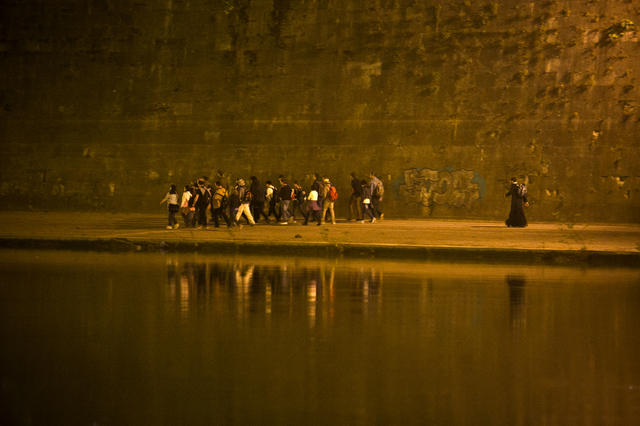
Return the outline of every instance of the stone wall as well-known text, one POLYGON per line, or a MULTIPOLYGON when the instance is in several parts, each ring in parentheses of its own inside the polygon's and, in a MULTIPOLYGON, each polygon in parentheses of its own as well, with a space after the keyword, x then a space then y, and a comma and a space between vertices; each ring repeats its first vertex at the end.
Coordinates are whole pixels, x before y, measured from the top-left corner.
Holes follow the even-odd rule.
POLYGON ((435 217, 504 219, 510 205, 503 195, 510 176, 521 176, 529 183, 529 220, 640 222, 639 104, 640 48, 638 33, 640 2, 627 0, 592 1, 284 0, 4 0, 0 6, 0 194, 3 209, 83 209, 145 211, 156 209, 170 182, 181 185, 202 174, 214 178, 220 169, 227 178, 254 175, 271 180, 281 173, 307 184, 314 170, 332 178, 340 192, 339 213, 345 215, 351 170, 362 176, 374 169, 386 183, 386 212, 388 217, 435 217))

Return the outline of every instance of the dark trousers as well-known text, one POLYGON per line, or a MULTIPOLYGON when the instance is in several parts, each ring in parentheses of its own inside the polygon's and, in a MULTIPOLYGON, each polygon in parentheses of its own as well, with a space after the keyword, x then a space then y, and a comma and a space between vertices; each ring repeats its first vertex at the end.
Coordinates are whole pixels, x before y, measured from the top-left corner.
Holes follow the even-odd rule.
POLYGON ((269 206, 269 210, 266 217, 268 218, 272 213, 278 222, 280 219, 280 213, 278 210, 276 204, 278 203, 272 203, 270 202, 269 206))
POLYGON ((199 227, 200 226, 207 226, 207 211, 206 206, 202 206, 204 207, 197 207, 196 210, 196 214, 199 227))
POLYGON ((194 216, 194 212, 190 210, 188 210, 188 213, 182 213, 182 216, 184 221, 185 227, 193 227, 194 221, 193 222, 194 216))
POLYGON ((219 227, 219 219, 221 216, 224 220, 227 226, 231 226, 231 222, 225 210, 227 210, 225 208, 221 207, 214 209, 212 214, 215 228, 219 227))
POLYGON ((375 217, 380 218, 382 213, 383 213, 383 209, 382 200, 378 198, 372 197, 371 200, 371 207, 375 216, 375 217))
POLYGON ((258 223, 260 219, 261 215, 265 220, 268 224, 269 220, 269 219, 267 215, 264 211, 264 201, 254 201, 251 206, 251 211, 255 222, 258 223))
POLYGON ((351 195, 349 205, 349 213, 348 220, 354 219, 356 220, 362 217, 362 212, 361 205, 362 197, 354 193, 351 195))
POLYGON ((176 223, 177 225, 177 220, 175 216, 179 209, 177 204, 175 205, 171 204, 169 205, 168 214, 168 225, 173 227, 176 223))
POLYGON ((307 225, 308 223, 309 218, 311 217, 312 221, 316 221, 319 226, 321 223, 322 211, 320 210, 309 210, 308 214, 305 217, 304 225, 307 225))
POLYGON ((299 212, 302 216, 306 218, 307 215, 304 210, 304 202, 300 200, 293 200, 292 202, 293 206, 292 211, 292 217, 294 221, 295 219, 296 212, 299 212))
POLYGON ((362 215, 361 220, 364 220, 365 216, 365 214, 371 218, 372 220, 375 216, 374 210, 371 204, 364 204, 363 202, 362 207, 362 215))

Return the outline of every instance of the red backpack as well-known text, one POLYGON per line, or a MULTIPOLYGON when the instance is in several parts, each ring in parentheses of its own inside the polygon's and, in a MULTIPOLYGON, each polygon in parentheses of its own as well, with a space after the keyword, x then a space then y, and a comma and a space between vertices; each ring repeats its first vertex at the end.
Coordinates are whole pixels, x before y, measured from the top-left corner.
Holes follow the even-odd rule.
POLYGON ((331 186, 329 190, 328 197, 330 201, 335 201, 338 199, 338 195, 337 190, 335 187, 336 186, 331 186))

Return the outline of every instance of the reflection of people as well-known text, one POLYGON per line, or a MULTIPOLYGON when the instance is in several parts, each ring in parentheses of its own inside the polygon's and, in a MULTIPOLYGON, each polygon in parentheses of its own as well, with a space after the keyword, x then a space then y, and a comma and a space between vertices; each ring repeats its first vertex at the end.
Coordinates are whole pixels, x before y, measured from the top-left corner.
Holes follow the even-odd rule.
POLYGON ((524 290, 526 281, 524 277, 507 275, 506 280, 509 290, 509 296, 510 316, 512 327, 516 328, 526 326, 526 317, 524 312, 525 302, 525 295, 524 290))
POLYGON ((504 196, 511 196, 511 208, 509 216, 505 223, 509 227, 527 227, 527 221, 524 212, 523 206, 528 206, 526 186, 523 184, 518 184, 517 180, 514 176, 511 180, 511 184, 509 190, 504 196))

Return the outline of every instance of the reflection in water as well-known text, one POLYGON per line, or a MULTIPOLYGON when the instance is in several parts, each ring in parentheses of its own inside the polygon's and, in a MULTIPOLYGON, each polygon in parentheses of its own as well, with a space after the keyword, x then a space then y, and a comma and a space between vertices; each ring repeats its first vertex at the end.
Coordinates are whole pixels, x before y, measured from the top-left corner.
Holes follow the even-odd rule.
MULTIPOLYGON (((305 266, 286 264, 259 264, 238 260, 224 262, 214 261, 206 262, 190 261, 180 262, 176 259, 167 260, 167 296, 168 306, 177 306, 184 318, 188 317, 195 307, 205 307, 217 310, 234 309, 238 320, 245 320, 248 316, 260 310, 268 316, 281 313, 291 314, 299 305, 299 297, 304 299, 310 328, 316 326, 319 320, 331 325, 335 314, 336 265, 323 264, 311 266, 305 266), (230 306, 227 298, 230 294, 235 302, 230 306)), ((382 285, 383 276, 382 272, 372 267, 343 271, 340 276, 341 284, 350 287, 350 297, 361 301, 361 313, 366 317, 370 308, 370 301, 379 295, 382 285)))
POLYGON ((526 328, 526 311, 525 288, 526 281, 524 277, 515 275, 507 275, 506 280, 509 290, 509 302, 511 326, 514 330, 522 329, 526 328))
POLYGON ((0 257, 0 419, 1 424, 393 424, 500 425, 633 424, 640 415, 640 373, 637 319, 640 314, 640 273, 636 270, 581 270, 570 268, 527 268, 511 265, 448 265, 427 263, 279 258, 149 254, 126 255, 49 253, 8 253, 0 257))

